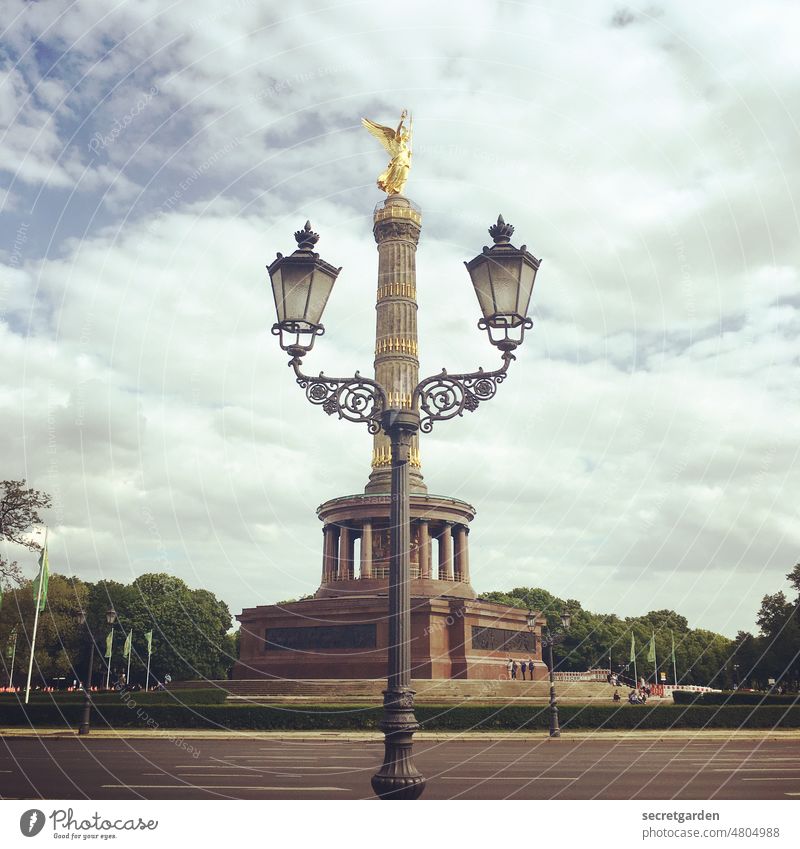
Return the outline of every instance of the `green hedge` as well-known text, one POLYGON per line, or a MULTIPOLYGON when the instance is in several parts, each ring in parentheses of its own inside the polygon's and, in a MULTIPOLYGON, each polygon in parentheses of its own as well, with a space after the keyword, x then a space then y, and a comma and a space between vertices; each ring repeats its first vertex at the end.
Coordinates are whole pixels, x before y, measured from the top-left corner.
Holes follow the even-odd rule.
MULTIPOLYGON (((93 701, 99 704, 120 704, 129 699, 133 699, 139 704, 168 705, 208 705, 225 703, 227 692, 218 688, 208 689, 189 689, 122 693, 107 691, 92 694, 93 701)), ((61 705, 82 704, 84 700, 83 692, 62 692, 47 693, 32 691, 30 695, 30 703, 36 704, 61 705)), ((24 694, 4 693, 0 695, 0 705, 18 705, 24 698, 24 694)))
MULTIPOLYGON (((277 730, 375 730, 383 713, 380 707, 324 705, 306 709, 244 705, 199 705, 195 707, 167 704, 147 705, 132 699, 126 704, 98 704, 93 715, 93 725, 98 728, 179 728, 277 730)), ((800 728, 800 707, 758 707, 738 706, 716 707, 692 705, 684 706, 662 705, 649 706, 587 706, 565 705, 558 710, 563 728, 623 730, 629 729, 756 728, 800 728)), ((422 705, 416 708, 417 719, 425 730, 545 730, 549 724, 549 709, 518 706, 444 706, 422 705)), ((25 711, 20 705, 0 704, 0 726, 73 727, 80 721, 81 705, 71 704, 30 704, 25 711)))
POLYGON ((675 704, 684 705, 688 704, 709 705, 787 705, 800 704, 800 695, 783 695, 734 691, 712 692, 702 692, 678 690, 673 692, 673 697, 675 704))

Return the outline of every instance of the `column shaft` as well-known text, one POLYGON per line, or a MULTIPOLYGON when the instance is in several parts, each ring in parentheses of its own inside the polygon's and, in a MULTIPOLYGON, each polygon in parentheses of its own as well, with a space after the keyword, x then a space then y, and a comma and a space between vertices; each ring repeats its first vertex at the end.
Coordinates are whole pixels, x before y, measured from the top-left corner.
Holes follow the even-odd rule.
POLYGON ((324 527, 324 547, 323 570, 323 581, 328 582, 336 580, 337 574, 339 527, 333 524, 329 524, 324 527))
POLYGON ((420 579, 428 579, 431 577, 430 546, 429 523, 427 520, 420 520, 418 532, 418 551, 420 574, 420 579))
POLYGON ((352 537, 350 529, 345 526, 341 526, 340 530, 339 545, 339 580, 348 580, 352 578, 353 563, 352 562, 352 537))
POLYGON ((468 581, 467 540, 467 532, 465 526, 459 524, 455 529, 455 579, 461 582, 468 581))
POLYGON ((371 522, 364 522, 362 526, 361 547, 361 561, 360 578, 372 578, 372 526, 371 522))
POLYGON ((453 581, 454 577, 453 572, 452 536, 450 523, 445 522, 439 537, 439 580, 453 581))

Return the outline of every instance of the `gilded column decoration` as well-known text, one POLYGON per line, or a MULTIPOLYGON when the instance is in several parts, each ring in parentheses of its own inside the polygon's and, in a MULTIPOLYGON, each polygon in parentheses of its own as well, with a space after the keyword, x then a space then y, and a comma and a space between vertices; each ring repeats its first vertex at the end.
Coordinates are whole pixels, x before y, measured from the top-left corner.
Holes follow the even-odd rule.
MULTIPOLYGON (((375 378, 385 389, 389 406, 405 409, 411 408, 413 391, 419 380, 416 287, 416 249, 421 229, 421 215, 409 200, 399 195, 392 195, 375 210, 373 231, 378 248, 378 274, 376 315, 375 378)), ((365 493, 389 493, 391 477, 391 452, 389 438, 382 431, 374 435, 371 475, 365 493)), ((408 454, 410 476, 409 485, 411 493, 426 493, 427 489, 422 478, 418 436, 414 434, 408 454)))

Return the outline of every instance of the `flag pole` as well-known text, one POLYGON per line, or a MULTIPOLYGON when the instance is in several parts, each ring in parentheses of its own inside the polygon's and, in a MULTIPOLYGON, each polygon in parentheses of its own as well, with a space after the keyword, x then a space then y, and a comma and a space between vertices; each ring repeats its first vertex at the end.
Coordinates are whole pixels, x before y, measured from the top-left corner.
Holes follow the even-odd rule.
POLYGON ((152 651, 152 637, 149 642, 148 649, 148 653, 146 674, 145 687, 145 691, 148 691, 149 687, 150 668, 150 664, 152 651))
POLYGON ((107 671, 106 690, 108 690, 110 685, 110 680, 111 666, 113 655, 113 625, 112 625, 110 634, 111 638, 111 647, 109 655, 107 659, 108 660, 107 671))
POLYGON ((672 640, 672 655, 673 667, 674 683, 676 687, 678 682, 677 675, 676 664, 675 651, 674 638, 674 634, 671 634, 672 640))
POLYGON ((17 633, 15 627, 14 632, 14 641, 12 650, 11 665, 10 670, 9 685, 9 689, 12 690, 13 688, 13 684, 14 666, 16 650, 17 640, 17 633))
POLYGON ((654 629, 652 632, 653 659, 654 667, 654 684, 658 684, 658 668, 656 651, 655 642, 654 629))
POLYGON ((31 649, 27 679, 25 699, 25 705, 29 702, 30 687, 32 672, 38 623, 42 592, 44 582, 42 573, 44 568, 47 549, 47 527, 46 529, 42 560, 40 568, 39 582, 36 605, 31 649))
POLYGON ((635 645, 635 639, 632 631, 632 656, 634 671, 634 689, 638 689, 638 675, 636 662, 635 645))
POLYGON ((128 651, 128 660, 126 678, 126 686, 130 687, 130 672, 132 649, 132 641, 128 651))

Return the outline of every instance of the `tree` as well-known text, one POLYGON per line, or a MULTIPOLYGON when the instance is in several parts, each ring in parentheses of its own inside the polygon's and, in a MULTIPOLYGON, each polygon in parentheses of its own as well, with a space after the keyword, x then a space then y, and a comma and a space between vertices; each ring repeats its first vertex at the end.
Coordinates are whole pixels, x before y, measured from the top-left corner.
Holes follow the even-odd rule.
MULTIPOLYGON (((629 664, 631 635, 634 634, 638 673, 650 679, 654 673, 665 673, 669 682, 673 681, 672 650, 672 636, 675 640, 676 665, 680 683, 707 684, 713 680, 716 686, 733 680, 730 659, 735 644, 724 636, 700 629, 690 630, 686 618, 671 610, 651 611, 642 616, 622 619, 614 614, 599 614, 584 609, 578 600, 562 599, 541 588, 518 587, 509 591, 494 591, 481 594, 480 599, 543 613, 550 629, 560 628, 560 613, 567 609, 572 615, 571 627, 556 650, 554 659, 558 669, 568 671, 583 671, 592 668, 608 668, 609 656, 615 672, 629 664), (646 660, 651 636, 655 632, 657 668, 646 660)), ((632 677, 634 672, 631 667, 627 673, 632 677)))
POLYGON ((800 602, 800 562, 793 567, 791 572, 786 575, 787 579, 798 594, 798 598, 797 601, 800 602))
MULTIPOLYGON (((83 676, 85 670, 84 651, 86 644, 85 630, 78 622, 77 611, 85 607, 89 587, 78 579, 52 573, 49 583, 47 605, 39 617, 32 685, 49 683, 53 677, 66 677, 69 684, 83 676)), ((14 677, 17 683, 24 683, 28 665, 35 612, 35 603, 31 580, 7 593, 0 615, 0 648, 6 650, 12 630, 16 628, 17 635, 14 677)), ((4 653, 3 667, 7 676, 10 672, 10 660, 4 653)))
MULTIPOLYGON (((51 497, 46 493, 26 487, 26 480, 0 480, 0 540, 10 542, 32 550, 37 550, 41 548, 40 544, 26 536, 33 526, 42 524, 42 519, 38 511, 52 506, 51 497)), ((4 579, 20 584, 23 579, 17 561, 10 561, 0 552, 0 583, 4 579)))
MULTIPOLYGON (((119 673, 127 671, 127 659, 122 655, 125 638, 132 630, 131 681, 144 684, 147 655, 146 632, 153 630, 152 676, 160 681, 168 671, 175 680, 195 677, 212 679, 226 676, 238 654, 236 636, 230 632, 232 621, 228 606, 207 590, 190 588, 180 579, 166 574, 154 573, 140 576, 131 585, 104 579, 94 584, 56 574, 51 574, 46 610, 40 614, 34 668, 34 684, 49 684, 54 677, 83 679, 88 661, 90 633, 96 639, 93 683, 105 682, 108 667, 105 655, 108 626, 105 612, 111 607, 117 612, 111 662, 111 682, 116 681, 119 673), (80 611, 86 612, 87 624, 79 624, 80 611)), ((4 650, 15 627, 18 635, 14 677, 17 682, 23 681, 28 662, 35 609, 31 580, 9 592, 0 611, 0 686, 10 671, 4 650)))
POLYGON ((129 626, 134 629, 134 649, 143 662, 147 655, 143 636, 145 631, 154 630, 151 672, 161 681, 168 672, 174 679, 201 678, 212 679, 226 677, 227 671, 236 659, 233 655, 234 648, 228 635, 232 622, 229 607, 205 589, 191 590, 181 579, 163 573, 148 573, 137 578, 131 586, 134 596, 127 611, 129 626))

